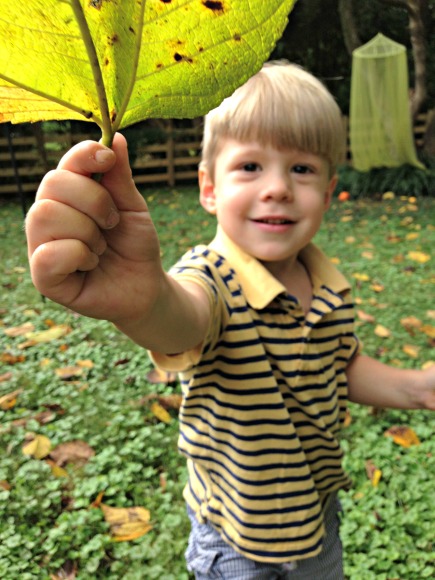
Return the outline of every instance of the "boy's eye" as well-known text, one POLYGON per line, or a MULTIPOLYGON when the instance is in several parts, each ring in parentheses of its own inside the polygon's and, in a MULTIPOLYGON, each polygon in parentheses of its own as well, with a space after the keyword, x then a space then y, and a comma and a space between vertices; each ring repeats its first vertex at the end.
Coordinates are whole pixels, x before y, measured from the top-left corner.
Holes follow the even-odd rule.
POLYGON ((244 163, 242 168, 243 168, 244 171, 251 172, 259 171, 260 167, 257 163, 253 162, 248 162, 250 163, 244 163))
POLYGON ((305 174, 310 173, 313 171, 307 165, 303 165, 302 164, 298 165, 294 165, 292 168, 292 172, 300 174, 305 174))

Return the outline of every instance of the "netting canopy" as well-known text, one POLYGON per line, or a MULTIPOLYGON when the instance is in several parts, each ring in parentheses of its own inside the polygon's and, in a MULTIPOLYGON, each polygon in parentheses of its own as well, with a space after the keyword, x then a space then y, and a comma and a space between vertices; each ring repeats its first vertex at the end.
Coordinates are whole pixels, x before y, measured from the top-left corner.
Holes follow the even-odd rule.
POLYGON ((409 102, 408 72, 405 47, 380 33, 370 41, 353 52, 352 68, 350 112, 350 142, 354 168, 360 171, 367 171, 376 167, 394 167, 407 164, 423 167, 417 158, 413 136, 412 125, 409 102))

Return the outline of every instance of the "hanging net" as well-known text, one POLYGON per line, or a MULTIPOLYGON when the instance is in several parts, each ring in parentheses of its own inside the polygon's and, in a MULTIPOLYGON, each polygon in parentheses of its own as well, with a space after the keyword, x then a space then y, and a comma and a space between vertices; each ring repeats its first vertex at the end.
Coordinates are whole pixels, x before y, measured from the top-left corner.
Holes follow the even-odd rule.
POLYGON ((423 168, 417 157, 414 143, 409 102, 408 72, 405 47, 379 33, 370 41, 353 52, 352 67, 350 114, 350 143, 354 168, 360 171, 367 171, 376 167, 395 167, 405 164, 409 164, 423 168))

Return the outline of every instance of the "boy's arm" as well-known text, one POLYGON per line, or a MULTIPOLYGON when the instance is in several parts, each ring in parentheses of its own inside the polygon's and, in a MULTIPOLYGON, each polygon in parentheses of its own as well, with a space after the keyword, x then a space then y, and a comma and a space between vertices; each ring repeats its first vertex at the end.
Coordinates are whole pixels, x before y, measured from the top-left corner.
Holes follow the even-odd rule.
POLYGON ((49 173, 42 182, 33 205, 29 210, 26 221, 29 261, 33 281, 39 292, 48 298, 84 315, 110 321, 136 342, 148 348, 165 353, 175 353, 195 347, 204 339, 210 314, 209 301, 203 290, 193 284, 183 286, 175 282, 163 271, 157 234, 145 201, 136 188, 132 178, 125 138, 116 134, 112 151, 95 142, 87 141, 76 146, 65 155, 56 170, 49 173), (104 174, 100 182, 91 177, 98 173, 104 174))
POLYGON ((346 371, 348 381, 349 399, 353 402, 378 407, 412 409, 428 409, 435 410, 435 364, 425 371, 410 369, 400 369, 389 366, 364 355, 356 355, 349 364, 346 371))

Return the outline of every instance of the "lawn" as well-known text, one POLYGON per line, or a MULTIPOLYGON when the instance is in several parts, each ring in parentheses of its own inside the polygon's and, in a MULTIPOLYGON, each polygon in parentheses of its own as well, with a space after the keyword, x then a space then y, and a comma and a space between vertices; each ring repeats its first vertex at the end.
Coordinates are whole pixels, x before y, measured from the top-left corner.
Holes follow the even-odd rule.
MULTIPOLYGON (((4 580, 72 578, 188 580, 183 555, 189 530, 181 493, 186 477, 184 461, 177 453, 177 412, 170 408, 180 390, 177 384, 153 384, 148 375, 152 367, 145 352, 131 343, 106 322, 88 320, 43 299, 30 284, 20 205, 4 201, 0 203, 1 300, 0 309, 0 577, 4 580), (127 512, 117 512, 118 528, 107 520, 114 514, 105 507, 149 509, 151 530, 144 509, 128 512, 137 520, 128 527, 121 527, 127 512)), ((379 411, 351 406, 348 426, 342 435, 347 469, 355 482, 352 491, 341 496, 344 512, 342 527, 346 573, 351 580, 393 579, 414 580, 434 577, 433 539, 435 454, 434 419, 430 412, 379 411), (401 427, 402 440, 384 434, 391 427, 401 427)), ((353 283, 358 315, 358 332, 365 352, 395 366, 420 368, 434 358, 435 279, 433 250, 435 241, 435 199, 398 198, 375 201, 334 202, 317 240, 353 283)), ((161 237, 163 261, 167 267, 192 244, 212 239, 215 223, 198 206, 194 187, 175 190, 149 190, 146 195, 161 237)))

